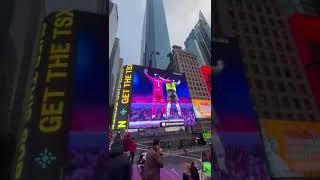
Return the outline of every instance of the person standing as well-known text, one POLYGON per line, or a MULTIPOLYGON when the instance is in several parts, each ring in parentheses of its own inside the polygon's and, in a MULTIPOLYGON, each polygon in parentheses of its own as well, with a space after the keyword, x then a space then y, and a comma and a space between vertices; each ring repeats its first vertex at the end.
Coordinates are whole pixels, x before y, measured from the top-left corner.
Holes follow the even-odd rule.
POLYGON ((210 159, 206 158, 202 164, 202 169, 204 180, 210 180, 211 178, 211 166, 210 159))
POLYGON ((108 162, 107 173, 107 179, 116 180, 114 179, 121 180, 130 180, 131 178, 131 166, 130 161, 126 155, 125 155, 123 150, 123 146, 120 134, 118 133, 113 141, 113 143, 111 146, 109 154, 110 154, 110 158, 108 162))
POLYGON ((164 118, 166 118, 165 102, 163 92, 163 84, 166 83, 171 83, 172 81, 164 79, 162 77, 155 73, 153 77, 148 74, 148 70, 146 69, 144 69, 144 73, 147 78, 151 81, 153 85, 152 104, 152 120, 155 120, 156 118, 156 106, 158 102, 161 106, 161 109, 163 117, 164 118))
POLYGON ((132 141, 131 134, 128 132, 125 137, 123 141, 123 149, 124 153, 126 153, 129 157, 130 155, 130 146, 132 145, 132 141))
POLYGON ((183 180, 191 180, 191 170, 190 172, 191 169, 191 165, 189 161, 190 160, 185 160, 184 167, 183 176, 183 180))
POLYGON ((146 156, 146 158, 144 166, 143 176, 143 180, 160 180, 160 169, 164 167, 164 163, 161 157, 163 155, 160 146, 160 140, 156 139, 153 142, 153 146, 148 152, 146 156))
POLYGON ((179 79, 178 82, 176 82, 168 77, 167 80, 173 82, 167 83, 166 82, 167 99, 168 103, 167 104, 167 118, 169 118, 170 117, 171 103, 174 102, 176 106, 176 108, 178 112, 179 117, 182 117, 181 110, 180 106, 178 102, 179 100, 176 91, 176 86, 181 84, 179 83, 181 83, 179 79))
POLYGON ((134 157, 137 146, 135 139, 136 138, 132 138, 130 148, 130 154, 131 162, 133 165, 134 157))
POLYGON ((194 162, 191 162, 191 169, 190 167, 191 176, 192 180, 200 180, 200 179, 199 175, 198 170, 195 166, 194 162))

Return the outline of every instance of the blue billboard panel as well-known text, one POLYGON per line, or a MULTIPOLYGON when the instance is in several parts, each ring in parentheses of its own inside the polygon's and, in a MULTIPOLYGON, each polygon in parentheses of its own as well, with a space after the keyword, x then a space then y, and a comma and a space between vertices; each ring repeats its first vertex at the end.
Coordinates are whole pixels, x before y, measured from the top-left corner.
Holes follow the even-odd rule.
POLYGON ((218 166, 214 171, 232 179, 244 179, 248 178, 257 179, 269 179, 266 163, 264 148, 261 137, 261 134, 255 112, 251 100, 248 86, 241 58, 240 50, 238 47, 236 39, 219 37, 213 37, 213 63, 223 63, 223 69, 219 73, 212 76, 212 92, 213 106, 215 117, 213 125, 213 151, 217 158, 213 160, 218 166))

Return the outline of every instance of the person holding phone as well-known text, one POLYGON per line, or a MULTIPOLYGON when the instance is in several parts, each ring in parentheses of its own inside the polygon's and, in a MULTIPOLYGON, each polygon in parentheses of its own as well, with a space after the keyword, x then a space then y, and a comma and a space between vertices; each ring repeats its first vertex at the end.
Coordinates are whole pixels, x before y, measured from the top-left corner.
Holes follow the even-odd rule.
POLYGON ((160 169, 164 167, 164 163, 162 159, 163 153, 162 154, 162 150, 160 147, 160 140, 156 139, 153 142, 153 147, 147 152, 146 157, 145 164, 144 162, 143 180, 160 180, 160 169))

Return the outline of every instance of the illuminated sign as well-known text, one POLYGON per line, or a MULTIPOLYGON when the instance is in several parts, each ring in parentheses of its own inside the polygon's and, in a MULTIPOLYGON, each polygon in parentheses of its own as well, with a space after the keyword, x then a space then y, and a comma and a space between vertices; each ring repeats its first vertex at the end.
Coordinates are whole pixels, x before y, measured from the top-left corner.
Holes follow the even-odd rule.
POLYGON ((180 125, 190 126, 195 124, 195 117, 192 104, 185 77, 184 75, 178 73, 134 65, 127 65, 123 67, 122 76, 117 94, 115 108, 112 121, 113 120, 112 129, 141 128, 159 127, 165 123, 164 125, 170 125, 171 122, 179 121, 180 125))
POLYGON ((208 100, 192 99, 192 103, 193 105, 196 118, 203 118, 210 119, 211 117, 211 102, 212 101, 208 100))

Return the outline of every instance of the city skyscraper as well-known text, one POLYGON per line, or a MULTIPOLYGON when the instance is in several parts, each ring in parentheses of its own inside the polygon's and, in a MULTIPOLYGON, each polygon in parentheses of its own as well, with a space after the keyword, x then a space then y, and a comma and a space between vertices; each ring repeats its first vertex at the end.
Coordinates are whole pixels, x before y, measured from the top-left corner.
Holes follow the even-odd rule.
POLYGON ((164 8, 163 0, 146 0, 146 8, 143 26, 142 38, 141 49, 142 47, 141 54, 141 65, 154 68, 165 70, 170 62, 170 58, 168 56, 171 50, 170 45, 169 36, 167 26, 166 18, 164 8))
POLYGON ((271 118, 280 120, 283 119, 307 121, 319 120, 319 112, 317 108, 311 91, 305 76, 302 64, 299 60, 297 52, 292 40, 286 18, 282 17, 275 1, 265 1, 261 0, 249 1, 232 1, 218 0, 214 1, 213 18, 214 20, 213 33, 222 36, 230 36, 237 37, 242 54, 242 61, 246 70, 246 73, 255 110, 260 120, 271 118))
POLYGON ((210 65, 211 63, 211 29, 204 17, 201 11, 199 13, 199 20, 198 22, 192 30, 185 42, 184 42, 186 50, 192 53, 197 56, 197 62, 199 66, 206 65, 210 65))

